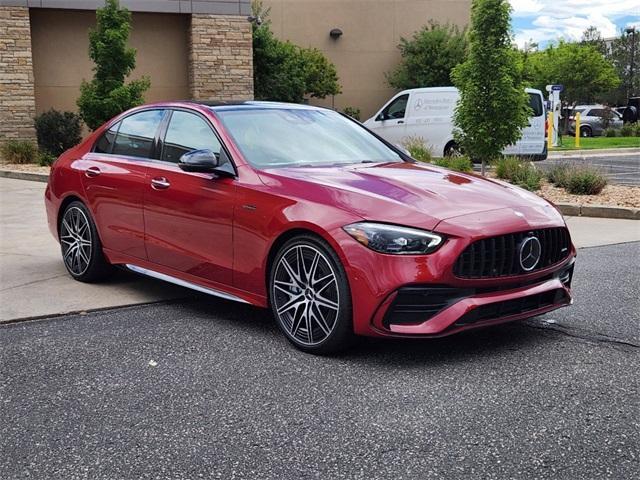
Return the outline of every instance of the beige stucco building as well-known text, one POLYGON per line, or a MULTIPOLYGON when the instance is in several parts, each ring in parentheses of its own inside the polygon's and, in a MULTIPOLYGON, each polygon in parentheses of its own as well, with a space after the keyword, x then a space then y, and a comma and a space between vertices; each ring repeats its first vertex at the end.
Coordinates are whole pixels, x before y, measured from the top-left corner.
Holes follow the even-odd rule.
POLYGON ((348 106, 360 108, 365 118, 371 115, 394 91, 386 82, 385 73, 391 70, 400 60, 398 46, 401 37, 411 37, 413 33, 431 20, 443 23, 450 22, 462 27, 469 23, 471 0, 264 0, 265 6, 271 7, 270 18, 273 30, 279 38, 287 39, 301 46, 312 46, 321 49, 336 66, 342 87, 342 94, 320 101, 313 102, 342 109, 348 106), (330 36, 330 31, 336 28, 342 30, 342 35, 335 39, 330 36))
MULTIPOLYGON (((130 44, 137 49, 137 66, 132 77, 151 76, 151 88, 146 95, 146 101, 186 99, 252 99, 253 88, 250 11, 250 0, 121 0, 121 4, 134 12, 130 44)), ((363 116, 370 115, 393 91, 386 83, 385 75, 399 60, 398 44, 402 36, 409 36, 431 19, 465 25, 469 18, 470 0, 264 0, 265 6, 271 8, 269 19, 276 35, 302 46, 313 46, 323 51, 336 65, 343 91, 335 97, 313 102, 341 109, 348 106, 361 108, 363 116), (335 38, 330 35, 332 29, 340 29, 343 34, 335 38)), ((48 109, 75 110, 81 81, 92 77, 92 64, 88 56, 88 29, 95 25, 95 9, 103 5, 105 0, 0 0, 0 137, 34 138, 33 116, 48 109)))

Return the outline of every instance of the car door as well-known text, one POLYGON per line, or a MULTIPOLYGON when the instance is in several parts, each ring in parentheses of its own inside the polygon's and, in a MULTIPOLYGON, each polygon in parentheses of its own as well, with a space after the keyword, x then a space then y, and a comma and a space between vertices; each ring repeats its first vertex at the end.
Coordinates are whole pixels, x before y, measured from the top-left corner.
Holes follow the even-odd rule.
POLYGON ((205 117, 193 111, 175 109, 170 111, 161 135, 158 159, 150 164, 144 204, 146 247, 149 261, 164 267, 193 276, 193 280, 199 278, 228 285, 232 283, 233 254, 232 233, 234 207, 235 179, 208 174, 182 171, 177 164, 181 155, 193 150, 208 149, 220 154, 221 144, 211 125, 205 117))
POLYGON ((375 118, 373 122, 366 125, 373 131, 389 142, 394 144, 401 145, 406 136, 406 122, 407 106, 409 99, 409 94, 402 94, 389 102, 375 118))
POLYGON ((165 110, 153 109, 134 113, 115 123, 105 130, 90 153, 86 154, 78 164, 82 172, 83 185, 87 201, 96 221, 103 246, 107 250, 134 257, 146 259, 144 240, 143 197, 147 182, 148 159, 153 155, 158 131, 165 110))
POLYGON ((503 154, 508 155, 521 155, 526 156, 543 154, 545 144, 545 123, 546 119, 542 94, 538 91, 527 91, 529 102, 529 106, 532 112, 528 119, 528 123, 522 130, 521 138, 514 144, 510 145, 503 150, 503 154))

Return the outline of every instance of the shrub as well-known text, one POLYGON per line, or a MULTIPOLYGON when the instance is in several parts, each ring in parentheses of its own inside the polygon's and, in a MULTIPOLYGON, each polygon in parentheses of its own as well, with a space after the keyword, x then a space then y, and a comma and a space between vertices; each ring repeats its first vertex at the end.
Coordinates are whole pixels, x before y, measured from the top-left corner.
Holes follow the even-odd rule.
POLYGON ((460 172, 473 172, 473 164, 468 157, 460 156, 456 157, 446 157, 435 159, 433 163, 438 166, 460 172))
POLYGON ((432 160, 431 152, 425 143, 422 137, 415 136, 411 136, 404 140, 402 144, 408 151, 411 157, 417 160, 424 162, 431 162, 432 160))
POLYGON ((600 193, 607 184, 607 180, 605 176, 600 173, 597 169, 590 166, 584 166, 572 169, 566 181, 566 187, 567 193, 581 195, 596 195, 600 193))
POLYGON ((501 179, 507 180, 511 180, 520 166, 520 161, 515 157, 510 156, 499 158, 495 163, 495 172, 497 177, 501 179))
POLYGON ((34 163, 36 162, 38 152, 35 144, 31 141, 10 139, 12 140, 6 140, 0 147, 0 153, 5 161, 9 163, 21 164, 34 163))
POLYGON ((616 137, 617 135, 617 133, 615 129, 611 128, 607 128, 604 133, 606 137, 616 137))
POLYGON ((640 122, 636 122, 633 126, 633 136, 638 137, 640 137, 640 122))
POLYGON ((566 187, 567 181, 572 169, 571 165, 565 164, 556 164, 550 169, 546 173, 546 177, 549 182, 557 186, 562 188, 566 187))
POLYGON ((515 157, 504 157, 495 162, 496 176, 518 186, 531 191, 535 191, 540 189, 543 176, 542 172, 529 162, 523 162, 515 157))
POLYGON ((355 107, 346 107, 343 111, 343 113, 356 120, 360 121, 361 117, 361 111, 359 108, 355 107))
POLYGON ((56 161, 57 157, 54 155, 46 151, 40 151, 37 158, 39 166, 50 166, 56 161))
POLYGON ((40 149, 53 155, 58 156, 68 149, 78 144, 81 139, 81 120, 79 115, 71 112, 62 112, 52 109, 43 113, 35 118, 35 125, 38 145, 40 149))
POLYGON ((626 124, 621 128, 620 133, 622 137, 629 137, 633 136, 633 129, 632 125, 628 124, 626 124))

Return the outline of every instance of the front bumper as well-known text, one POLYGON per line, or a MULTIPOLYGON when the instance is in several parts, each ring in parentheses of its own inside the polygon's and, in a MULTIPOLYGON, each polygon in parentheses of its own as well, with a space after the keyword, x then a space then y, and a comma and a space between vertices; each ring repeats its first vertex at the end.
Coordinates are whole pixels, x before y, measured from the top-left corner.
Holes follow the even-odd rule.
MULTIPOLYGON (((486 222, 490 224, 479 233, 470 234, 450 222, 436 230, 448 236, 445 243, 435 254, 419 256, 382 255, 367 249, 345 234, 334 232, 351 289, 354 331, 358 335, 392 337, 440 337, 466 330, 535 316, 571 304, 571 282, 576 252, 569 238, 569 250, 564 258, 556 263, 534 272, 496 278, 462 278, 454 275, 454 265, 467 246, 480 239, 525 230, 524 226, 509 222, 498 224, 491 222, 490 214, 484 214, 475 222, 476 230, 486 222)), ((525 229, 564 227, 563 218, 559 218, 528 225, 525 229)))

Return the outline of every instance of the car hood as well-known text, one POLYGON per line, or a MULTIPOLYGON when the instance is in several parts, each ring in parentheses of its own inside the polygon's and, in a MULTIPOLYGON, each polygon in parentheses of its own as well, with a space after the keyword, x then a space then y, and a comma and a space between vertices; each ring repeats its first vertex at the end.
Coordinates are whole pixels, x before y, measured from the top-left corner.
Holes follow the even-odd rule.
POLYGON ((473 174, 462 174, 445 169, 416 163, 387 163, 383 164, 362 164, 333 167, 304 167, 269 169, 259 172, 263 182, 278 184, 287 195, 336 206, 368 220, 415 226, 433 230, 441 221, 477 213, 506 209, 525 207, 548 213, 549 219, 556 219, 560 216, 555 209, 543 199, 529 192, 506 183, 484 178, 473 174))

